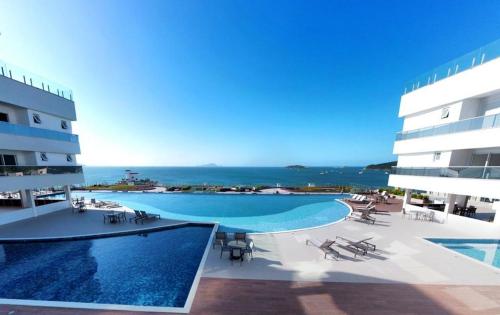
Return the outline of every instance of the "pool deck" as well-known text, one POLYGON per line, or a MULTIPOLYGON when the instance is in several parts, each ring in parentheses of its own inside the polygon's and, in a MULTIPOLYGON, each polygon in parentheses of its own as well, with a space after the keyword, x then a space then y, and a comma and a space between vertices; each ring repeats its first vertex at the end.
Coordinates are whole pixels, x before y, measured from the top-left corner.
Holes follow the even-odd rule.
POLYGON ((113 224, 109 223, 104 224, 103 219, 103 214, 110 210, 127 211, 127 218, 132 218, 134 215, 130 209, 122 207, 114 209, 91 209, 82 213, 74 212, 70 209, 66 209, 41 216, 9 224, 0 227, 0 239, 9 239, 48 238, 57 238, 77 236, 85 236, 101 234, 109 234, 126 232, 131 231, 139 231, 145 229, 172 226, 185 223, 185 221, 169 220, 171 219, 149 220, 143 224, 131 222, 113 224))
MULTIPOLYGON (((251 235, 256 247, 253 260, 231 264, 226 254, 221 260, 219 248, 210 250, 199 287, 192 306, 191 314, 413 314, 500 314, 500 269, 488 266, 424 240, 425 237, 464 238, 500 238, 500 227, 489 225, 483 229, 468 229, 460 226, 404 219, 395 205, 377 205, 380 210, 390 211, 374 215, 377 220, 374 225, 352 220, 344 221, 323 227, 292 232, 259 234, 251 235), (341 259, 324 259, 320 250, 305 243, 309 239, 324 240, 328 238, 334 240, 337 235, 356 240, 373 237, 372 242, 377 245, 377 252, 355 258, 352 253, 341 249, 341 259)), ((0 312, 16 311, 12 314, 134 314, 130 312, 62 309, 2 305, 0 312)), ((10 235, 18 235, 12 226, 0 230, 0 238, 10 231, 10 235)), ((94 220, 87 227, 99 225, 102 231, 102 216, 97 213, 101 224, 94 220)), ((83 222, 75 219, 80 215, 69 213, 63 215, 72 217, 69 222, 83 222)), ((41 230, 47 231, 54 227, 50 219, 48 225, 41 230)), ((25 224, 25 232, 29 232, 34 225, 25 224)), ((61 226, 59 234, 68 230, 68 226, 61 226)), ((118 229, 108 223, 106 229, 118 229)), ((136 225, 127 223, 129 229, 136 225)))

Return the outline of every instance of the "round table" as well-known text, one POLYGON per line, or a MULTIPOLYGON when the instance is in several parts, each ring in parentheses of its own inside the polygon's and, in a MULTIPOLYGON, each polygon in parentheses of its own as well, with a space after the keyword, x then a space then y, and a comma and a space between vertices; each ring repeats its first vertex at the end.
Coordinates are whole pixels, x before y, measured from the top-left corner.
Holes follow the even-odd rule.
POLYGON ((235 248, 239 248, 243 249, 247 247, 247 246, 246 242, 237 240, 232 240, 234 241, 229 241, 227 245, 230 247, 235 248))

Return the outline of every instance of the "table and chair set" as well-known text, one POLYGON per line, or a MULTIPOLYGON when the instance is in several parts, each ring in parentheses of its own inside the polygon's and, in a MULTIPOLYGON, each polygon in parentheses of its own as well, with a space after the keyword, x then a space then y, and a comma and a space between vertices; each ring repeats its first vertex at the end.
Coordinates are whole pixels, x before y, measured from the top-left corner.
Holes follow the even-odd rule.
POLYGON ((216 234, 213 243, 214 250, 216 246, 220 246, 220 258, 222 258, 224 252, 229 252, 229 258, 232 264, 235 260, 239 260, 241 265, 247 255, 249 259, 253 259, 254 244, 252 240, 248 239, 245 232, 234 232, 234 239, 229 239, 227 232, 216 232, 216 234))

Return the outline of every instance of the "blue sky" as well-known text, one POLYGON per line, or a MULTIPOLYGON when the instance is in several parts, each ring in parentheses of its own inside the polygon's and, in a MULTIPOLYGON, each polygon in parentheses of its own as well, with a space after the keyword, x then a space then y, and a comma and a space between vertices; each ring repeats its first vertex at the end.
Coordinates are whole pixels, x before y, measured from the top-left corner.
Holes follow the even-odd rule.
POLYGON ((0 59, 16 64, 72 88, 75 95, 78 118, 75 129, 80 135, 82 151, 79 162, 89 165, 198 165, 202 164, 278 166, 296 163, 308 165, 360 165, 391 160, 394 137, 403 124, 397 115, 403 84, 417 75, 500 37, 500 1, 494 1, 197 1, 0 1, 0 59))

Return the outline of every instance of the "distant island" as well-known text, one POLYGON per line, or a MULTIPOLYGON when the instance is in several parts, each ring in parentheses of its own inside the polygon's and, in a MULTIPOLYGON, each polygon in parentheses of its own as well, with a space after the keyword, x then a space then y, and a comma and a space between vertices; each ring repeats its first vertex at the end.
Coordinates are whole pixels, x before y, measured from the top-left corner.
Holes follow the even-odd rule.
POLYGON ((393 162, 389 162, 377 164, 371 164, 365 167, 366 169, 379 170, 390 170, 392 167, 397 165, 397 161, 391 161, 393 162))
POLYGON ((301 165, 289 165, 287 166, 286 167, 286 168, 301 169, 307 168, 305 166, 301 165))

